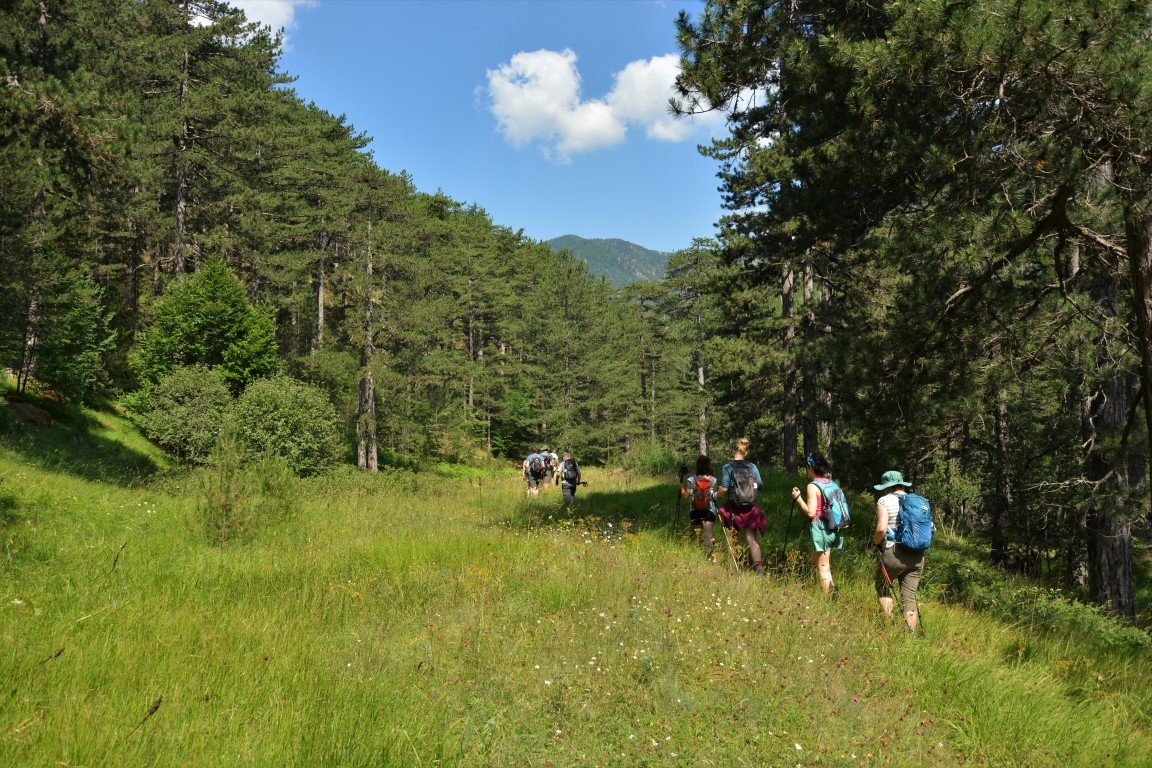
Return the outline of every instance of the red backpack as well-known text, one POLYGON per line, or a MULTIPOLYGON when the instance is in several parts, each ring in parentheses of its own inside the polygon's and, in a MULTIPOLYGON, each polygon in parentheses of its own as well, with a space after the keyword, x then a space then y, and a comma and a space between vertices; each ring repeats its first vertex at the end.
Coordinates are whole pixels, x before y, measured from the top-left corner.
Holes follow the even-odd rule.
POLYGON ((702 512, 709 511, 713 496, 712 489, 715 482, 715 478, 711 476, 694 476, 694 487, 692 491, 692 504, 694 510, 702 512))

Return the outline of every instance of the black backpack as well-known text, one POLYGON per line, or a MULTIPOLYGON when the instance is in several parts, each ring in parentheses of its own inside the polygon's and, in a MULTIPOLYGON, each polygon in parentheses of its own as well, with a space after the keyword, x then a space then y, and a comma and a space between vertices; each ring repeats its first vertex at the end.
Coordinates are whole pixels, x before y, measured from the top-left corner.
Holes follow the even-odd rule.
POLYGON ((728 501, 731 506, 740 509, 747 509, 755 506, 757 499, 757 491, 752 466, 746 461, 733 461, 730 466, 730 485, 728 489, 728 501))
POLYGON ((575 461, 571 459, 567 459, 562 462, 561 467, 561 479, 566 484, 573 485, 578 481, 579 475, 579 471, 575 461))
POLYGON ((544 466, 542 458, 537 455, 532 457, 529 463, 529 471, 532 476, 538 478, 544 475, 544 466))

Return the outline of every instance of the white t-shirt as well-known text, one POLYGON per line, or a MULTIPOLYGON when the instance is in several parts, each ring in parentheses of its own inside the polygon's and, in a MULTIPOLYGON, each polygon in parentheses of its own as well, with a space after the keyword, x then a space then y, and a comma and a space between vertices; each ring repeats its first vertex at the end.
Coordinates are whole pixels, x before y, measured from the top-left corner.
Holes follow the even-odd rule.
POLYGON ((887 548, 894 546, 894 533, 899 522, 899 495, 903 495, 906 492, 902 489, 898 491, 893 491, 883 496, 878 499, 878 506, 884 509, 887 514, 888 527, 884 545, 887 548))

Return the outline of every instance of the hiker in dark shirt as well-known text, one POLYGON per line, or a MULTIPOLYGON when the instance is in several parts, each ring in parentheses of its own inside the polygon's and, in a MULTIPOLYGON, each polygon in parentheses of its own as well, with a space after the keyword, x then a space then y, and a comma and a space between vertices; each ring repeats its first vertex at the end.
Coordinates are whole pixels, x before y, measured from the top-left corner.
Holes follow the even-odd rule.
POLYGON ((574 497, 581 480, 580 468, 569 451, 565 450, 559 465, 558 475, 560 479, 564 501, 567 506, 572 506, 574 502, 574 497))

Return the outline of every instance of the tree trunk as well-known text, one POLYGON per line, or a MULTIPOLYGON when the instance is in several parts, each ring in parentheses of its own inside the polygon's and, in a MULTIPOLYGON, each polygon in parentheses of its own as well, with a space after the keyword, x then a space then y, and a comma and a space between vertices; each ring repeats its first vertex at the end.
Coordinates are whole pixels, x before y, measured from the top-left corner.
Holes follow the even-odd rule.
POLYGON ((707 415, 707 401, 705 396, 706 386, 706 373, 702 358, 697 350, 697 364, 696 368, 698 389, 700 396, 700 407, 698 419, 700 429, 699 436, 699 455, 708 456, 707 415))
POLYGON ((803 447, 805 455, 818 450, 818 431, 815 416, 817 396, 816 391, 816 361, 813 356, 816 330, 815 323, 815 309, 813 303, 813 269, 810 260, 804 263, 803 285, 802 290, 804 306, 803 321, 803 335, 806 351, 802 365, 802 382, 800 407, 803 447))
POLYGON ((1146 194, 1145 199, 1125 207, 1124 215, 1126 246, 1132 290, 1132 303, 1137 322, 1136 332, 1140 355, 1139 387, 1148 434, 1152 436, 1152 194, 1146 194))
POLYGON ((21 349, 20 363, 17 372, 17 393, 23 393, 30 379, 35 377, 36 363, 36 350, 38 343, 39 309, 39 301, 35 295, 29 299, 25 321, 24 337, 21 349))
POLYGON ((796 330, 793 318, 793 299, 795 276, 792 266, 785 266, 780 292, 782 320, 784 324, 782 375, 783 397, 782 432, 782 450, 784 470, 793 475, 797 469, 797 443, 798 433, 797 410, 797 366, 795 354, 796 342, 796 330))
MULTIPOLYGON (((373 319, 374 297, 374 281, 371 243, 369 242, 367 253, 366 276, 366 302, 364 326, 365 337, 362 349, 361 365, 362 365, 359 391, 357 429, 358 445, 358 466, 360 470, 375 472, 378 468, 378 461, 374 380, 371 367, 374 357, 374 324, 373 319)), ((371 237, 371 225, 369 225, 369 241, 371 237)))
POLYGON ((995 473, 996 494, 990 506, 990 520, 991 558, 994 563, 1004 565, 1008 560, 1008 547, 1006 529, 1011 523, 1010 515, 1014 507, 1014 489, 1011 474, 1012 463, 1009 450, 1010 444, 1009 440, 1006 396, 1003 390, 997 392, 995 425, 994 429, 997 459, 995 473))
MULTIPOLYGON (((1126 440, 1118 440, 1126 424, 1136 382, 1132 376, 1118 373, 1107 377, 1091 394, 1086 404, 1090 448, 1085 460, 1086 477, 1096 486, 1091 495, 1092 508, 1085 516, 1086 528, 1088 584, 1092 599, 1106 606, 1113 613, 1135 619, 1132 541, 1129 521, 1142 500, 1134 491, 1144 492, 1144 454, 1135 455, 1126 440)), ((1098 353, 1098 368, 1106 371, 1110 366, 1106 341, 1102 341, 1098 353)))
MULTIPOLYGON (((188 148, 189 132, 186 103, 189 90, 190 64, 190 53, 186 48, 183 52, 180 73, 178 110, 180 117, 180 128, 176 138, 177 147, 176 162, 176 190, 175 207, 176 227, 173 254, 173 270, 177 275, 186 271, 185 248, 187 195, 187 178, 185 154, 188 148)), ((190 4, 189 0, 184 1, 184 23, 186 31, 191 21, 190 4)))
POLYGON ((324 345, 324 335, 326 300, 325 292, 326 286, 326 253, 329 242, 328 232, 323 232, 320 237, 320 245, 321 249, 318 276, 317 299, 317 325, 311 352, 315 352, 324 345))

